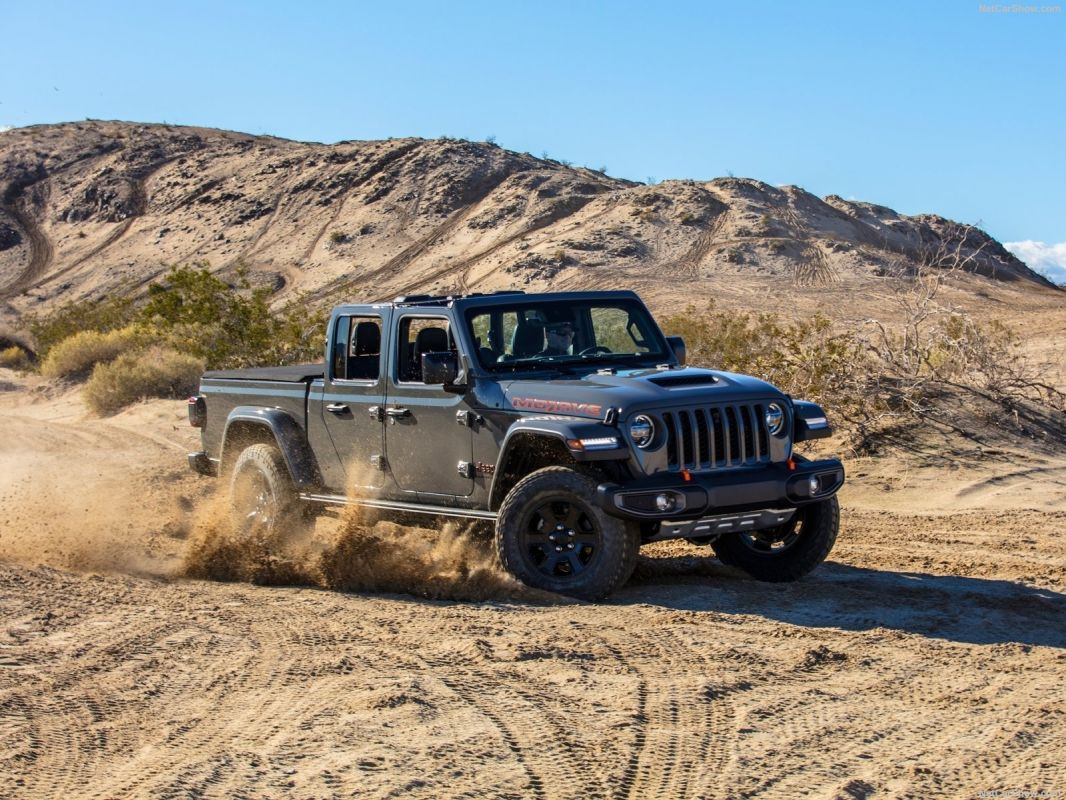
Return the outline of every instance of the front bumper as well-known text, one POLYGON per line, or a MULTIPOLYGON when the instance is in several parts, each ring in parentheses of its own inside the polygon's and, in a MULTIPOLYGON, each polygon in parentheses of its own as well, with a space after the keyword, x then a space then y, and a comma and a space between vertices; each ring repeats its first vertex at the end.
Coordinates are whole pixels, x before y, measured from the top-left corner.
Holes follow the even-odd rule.
POLYGON ((607 513, 624 519, 668 523, 697 521, 708 516, 770 509, 777 510, 793 509, 803 505, 833 497, 844 482, 844 467, 837 458, 817 461, 796 461, 791 469, 785 463, 713 473, 689 473, 689 479, 678 473, 658 475, 629 482, 623 485, 612 483, 599 484, 596 500, 607 513), (658 502, 663 495, 673 499, 674 510, 663 510, 658 502))

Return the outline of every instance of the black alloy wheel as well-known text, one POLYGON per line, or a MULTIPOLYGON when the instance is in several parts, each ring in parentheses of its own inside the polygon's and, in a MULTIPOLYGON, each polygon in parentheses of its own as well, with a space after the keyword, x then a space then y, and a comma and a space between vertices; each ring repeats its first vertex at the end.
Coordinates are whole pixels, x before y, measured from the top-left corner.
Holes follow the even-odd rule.
POLYGON ((593 515, 580 504, 567 497, 550 498, 531 510, 521 533, 522 554, 530 567, 551 578, 564 578, 577 575, 589 568, 602 549, 602 534, 593 515))
POLYGON ((496 522, 495 544, 498 558, 503 567, 529 586, 588 600, 602 599, 625 583, 634 569, 640 545, 640 528, 608 515, 594 501, 598 483, 594 478, 564 466, 552 466, 536 470, 519 481, 511 488, 500 507, 496 522))
POLYGON ((804 516, 801 511, 793 515, 790 520, 774 527, 755 531, 743 531, 737 534, 740 541, 751 550, 763 554, 779 555, 796 545, 800 538, 804 516))
POLYGON ((302 527, 306 521, 283 457, 278 448, 269 444, 262 443, 249 446, 240 453, 234 466, 230 487, 230 499, 234 531, 239 537, 264 536, 294 533, 302 527))

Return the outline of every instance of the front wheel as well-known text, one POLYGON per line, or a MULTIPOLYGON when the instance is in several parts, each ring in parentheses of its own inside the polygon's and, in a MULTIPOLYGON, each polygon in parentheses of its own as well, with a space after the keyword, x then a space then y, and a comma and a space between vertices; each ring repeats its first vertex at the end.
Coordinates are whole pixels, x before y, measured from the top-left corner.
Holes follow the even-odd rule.
POLYGON ((773 582, 794 581, 806 575, 825 560, 835 542, 839 525, 839 507, 836 497, 799 507, 789 522, 764 530, 725 534, 714 540, 711 545, 719 559, 727 565, 737 567, 758 580, 773 582))
POLYGON ((565 467, 553 466, 535 471, 517 483, 502 503, 496 522, 495 543, 498 557, 505 569, 529 586, 589 600, 600 600, 624 584, 633 572, 640 544, 639 530, 607 514, 593 502, 597 485, 592 478, 565 467))

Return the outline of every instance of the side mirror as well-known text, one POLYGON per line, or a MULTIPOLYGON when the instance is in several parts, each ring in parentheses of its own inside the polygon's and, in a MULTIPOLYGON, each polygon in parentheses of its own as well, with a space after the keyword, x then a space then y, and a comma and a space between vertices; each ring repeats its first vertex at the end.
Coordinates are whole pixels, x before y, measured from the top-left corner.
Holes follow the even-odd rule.
POLYGON ((675 357, 680 365, 685 365, 687 360, 687 352, 684 340, 681 336, 667 336, 667 341, 675 357))
POLYGON ((450 351, 423 353, 421 357, 423 382, 427 384, 443 384, 446 390, 452 388, 458 373, 458 364, 457 353, 450 351))

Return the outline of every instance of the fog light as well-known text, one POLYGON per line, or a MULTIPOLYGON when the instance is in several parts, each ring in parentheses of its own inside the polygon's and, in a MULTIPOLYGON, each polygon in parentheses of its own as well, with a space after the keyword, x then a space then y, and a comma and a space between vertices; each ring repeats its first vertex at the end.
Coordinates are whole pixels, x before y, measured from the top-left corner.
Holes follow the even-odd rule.
POLYGON ((677 500, 675 495, 667 493, 662 493, 657 495, 655 501, 657 509, 661 512, 669 512, 674 511, 677 505, 677 500))
POLYGON ((820 487, 820 483, 818 477, 812 476, 809 480, 809 494, 813 496, 819 493, 820 487))

